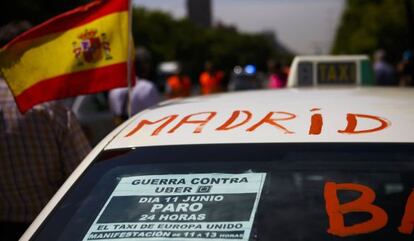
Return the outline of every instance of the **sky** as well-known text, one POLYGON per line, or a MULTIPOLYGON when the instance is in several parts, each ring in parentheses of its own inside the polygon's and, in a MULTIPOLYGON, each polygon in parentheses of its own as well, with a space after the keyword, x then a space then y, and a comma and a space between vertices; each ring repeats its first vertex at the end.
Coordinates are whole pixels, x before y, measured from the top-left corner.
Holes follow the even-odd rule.
MULTIPOLYGON (((299 54, 314 54, 329 53, 340 18, 345 4, 345 0, 213 0, 213 16, 214 22, 221 22, 236 26, 239 31, 252 33, 264 31, 272 31, 276 33, 279 41, 285 46, 299 54)), ((186 17, 185 0, 134 0, 134 4, 138 6, 142 6, 152 9, 162 10, 170 13, 177 18, 186 17)))

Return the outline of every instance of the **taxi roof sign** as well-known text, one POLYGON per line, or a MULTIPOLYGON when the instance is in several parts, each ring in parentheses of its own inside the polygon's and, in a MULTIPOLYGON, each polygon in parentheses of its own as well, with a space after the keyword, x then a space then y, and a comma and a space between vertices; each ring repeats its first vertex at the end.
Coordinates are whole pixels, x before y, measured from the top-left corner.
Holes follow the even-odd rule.
POLYGON ((332 56, 326 55, 328 56, 297 56, 292 63, 291 68, 291 73, 288 80, 288 87, 309 86, 334 85, 352 85, 356 86, 367 85, 374 85, 374 80, 372 66, 369 57, 365 55, 344 55, 332 56))

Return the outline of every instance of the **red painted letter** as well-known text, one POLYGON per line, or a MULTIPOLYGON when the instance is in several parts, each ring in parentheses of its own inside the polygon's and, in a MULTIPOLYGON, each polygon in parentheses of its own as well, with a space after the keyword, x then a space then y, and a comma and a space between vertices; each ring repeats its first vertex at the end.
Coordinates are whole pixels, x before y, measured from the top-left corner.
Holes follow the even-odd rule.
POLYGON ((129 137, 139 131, 143 126, 148 125, 156 124, 161 122, 166 121, 152 133, 152 136, 155 136, 159 134, 159 132, 178 117, 178 115, 170 115, 172 116, 168 116, 156 121, 143 120, 139 122, 139 123, 132 131, 128 133, 125 137, 129 137))
POLYGON ((372 204, 375 199, 375 192, 371 189, 363 185, 355 184, 338 184, 331 182, 327 182, 325 185, 325 189, 324 193, 326 205, 326 211, 329 217, 329 222, 330 226, 327 232, 341 237, 354 236, 352 235, 364 234, 376 231, 382 228, 387 224, 388 216, 386 212, 379 207, 372 204), (344 214, 350 213, 353 212, 366 212, 372 215, 371 219, 365 222, 346 227, 344 221, 344 214), (338 190, 358 191, 362 194, 358 199, 348 203, 340 204, 337 194, 338 190))
MULTIPOLYGON (((315 114, 313 114, 311 118, 311 125, 309 131, 309 135, 318 135, 321 133, 323 124, 323 119, 321 114, 317 113, 315 114)), ((321 111, 320 110, 319 108, 315 108, 310 111, 312 112, 317 111, 321 111)))
POLYGON ((398 229, 401 233, 409 235, 413 233, 414 227, 414 191, 411 193, 406 204, 406 206, 404 214, 401 225, 398 229))
POLYGON ((217 113, 215 112, 200 112, 202 113, 197 113, 189 115, 185 117, 174 127, 170 130, 169 129, 168 133, 173 133, 180 127, 185 124, 198 124, 198 126, 194 131, 193 133, 201 133, 202 129, 217 113), (190 120, 193 116, 202 115, 206 115, 204 114, 208 114, 207 118, 200 120, 190 120))
POLYGON ((379 117, 370 115, 358 114, 347 114, 347 121, 348 123, 346 129, 337 131, 340 133, 347 134, 356 134, 369 133, 379 131, 384 129, 390 125, 391 124, 387 121, 379 117), (374 120, 380 123, 380 126, 379 126, 375 128, 364 130, 356 130, 357 125, 358 121, 357 122, 357 117, 362 118, 374 120))
POLYGON ((236 119, 240 116, 240 111, 238 110, 236 111, 234 111, 231 116, 226 122, 216 129, 218 131, 225 131, 236 128, 246 123, 251 119, 252 115, 253 114, 249 111, 242 111, 246 116, 244 120, 239 123, 235 124, 236 125, 231 126, 236 119))
POLYGON ((278 123, 277 121, 282 121, 294 119, 296 116, 296 115, 291 113, 285 112, 269 112, 263 119, 251 127, 246 130, 246 131, 250 132, 254 131, 259 127, 264 124, 269 124, 283 130, 285 133, 286 134, 294 134, 294 132, 290 131, 286 128, 278 123), (286 117, 282 118, 274 118, 274 119, 271 117, 275 114, 279 114, 286 115, 286 117))

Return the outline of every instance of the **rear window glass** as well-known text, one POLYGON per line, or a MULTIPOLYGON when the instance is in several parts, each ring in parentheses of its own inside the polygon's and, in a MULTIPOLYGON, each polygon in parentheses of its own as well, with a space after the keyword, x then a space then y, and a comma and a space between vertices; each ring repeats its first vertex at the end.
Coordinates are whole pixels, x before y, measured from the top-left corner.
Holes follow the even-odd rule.
POLYGON ((209 145, 142 148, 115 153, 110 151, 102 154, 79 180, 31 240, 204 240, 290 240, 294 241, 325 240, 412 240, 414 213, 414 158, 412 145, 390 144, 240 144, 236 145, 209 145))

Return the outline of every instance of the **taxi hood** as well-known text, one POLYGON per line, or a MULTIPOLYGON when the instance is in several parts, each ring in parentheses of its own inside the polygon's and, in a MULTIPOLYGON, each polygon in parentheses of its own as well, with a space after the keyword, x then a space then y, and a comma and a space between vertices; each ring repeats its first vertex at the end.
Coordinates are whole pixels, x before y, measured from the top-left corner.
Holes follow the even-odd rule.
POLYGON ((303 88, 301 89, 266 90, 204 96, 160 103, 157 107, 147 110, 136 115, 126 123, 119 134, 109 142, 105 149, 116 149, 149 146, 203 144, 238 143, 285 143, 356 142, 410 143, 414 141, 414 130, 412 126, 414 122, 414 89, 386 88, 350 88, 346 89, 318 88, 303 88))

